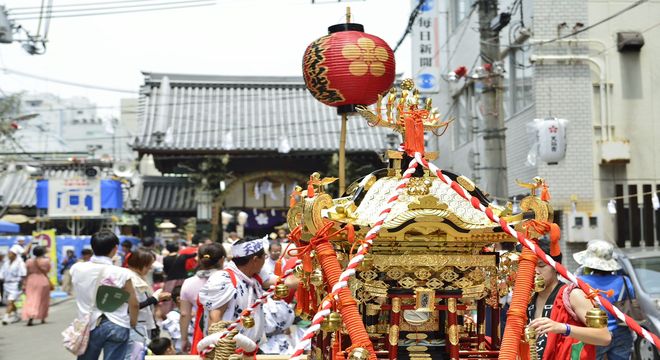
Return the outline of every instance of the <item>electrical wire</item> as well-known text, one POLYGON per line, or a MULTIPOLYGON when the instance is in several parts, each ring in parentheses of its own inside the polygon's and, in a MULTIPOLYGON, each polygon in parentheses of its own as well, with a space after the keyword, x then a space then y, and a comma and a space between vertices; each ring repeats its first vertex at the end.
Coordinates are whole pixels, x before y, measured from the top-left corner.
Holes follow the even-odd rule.
POLYGON ((551 43, 567 38, 578 35, 579 34, 595 27, 613 19, 613 18, 617 17, 634 8, 648 1, 649 0, 639 0, 634 3, 623 9, 591 25, 585 27, 579 30, 572 33, 542 42, 537 43, 537 45, 542 45, 551 43))
MULTIPOLYGON (((615 18, 648 1, 649 0, 637 0, 637 1, 623 9, 615 13, 592 24, 574 32, 561 36, 544 41, 530 44, 523 44, 519 45, 511 44, 508 46, 511 48, 515 48, 536 46, 540 46, 545 45, 569 38, 594 28, 615 18)), ((493 44, 483 40, 483 43, 493 45, 493 44)))
MULTIPOLYGON (((209 3, 204 3, 187 5, 183 6, 176 6, 157 8, 157 7, 145 9, 118 11, 101 12, 97 13, 79 14, 65 15, 53 16, 50 18, 67 18, 82 17, 97 16, 106 15, 123 14, 136 13, 167 10, 182 9, 211 6, 215 5, 215 0, 199 0, 202 1, 209 1, 209 3)), ((34 17, 29 17, 27 18, 21 18, 11 19, 16 21, 35 20, 39 18, 34 17)))
MULTIPOLYGON (((72 8, 84 6, 95 6, 111 4, 133 3, 144 2, 157 2, 162 0, 120 0, 118 1, 102 1, 96 2, 78 3, 64 4, 60 4, 53 6, 57 9, 64 8, 72 8)), ((7 12, 12 14, 16 11, 21 12, 26 11, 33 11, 40 9, 40 6, 31 6, 27 7, 12 7, 11 9, 7 9, 7 12)))
MULTIPOLYGON (((449 64, 461 43, 461 41, 468 27, 469 20, 464 22, 463 28, 455 47, 453 51, 449 53, 450 55, 447 63, 449 64)), ((443 49, 448 46, 451 39, 449 36, 446 41, 437 49, 433 55, 432 59, 435 60, 440 54, 443 49)), ((465 19, 470 19, 477 7, 477 3, 476 2, 472 5, 470 13, 466 15, 465 19)), ((449 69, 446 67, 450 65, 446 65, 445 70, 439 73, 443 74, 447 73, 449 69)), ((413 77, 414 78, 421 73, 422 70, 421 67, 413 77)))
POLYGON ((5 67, 1 67, 0 70, 1 71, 11 74, 35 79, 49 82, 58 83, 66 85, 80 87, 90 89, 107 91, 114 92, 126 93, 135 94, 139 93, 136 91, 121 89, 107 87, 87 84, 78 83, 65 80, 60 80, 32 74, 27 73, 11 69, 5 67))
POLYGON ((39 19, 37 27, 37 35, 39 35, 41 30, 41 27, 43 19, 43 15, 45 4, 45 0, 41 0, 41 6, 39 12, 39 19))
POLYGON ((399 40, 394 48, 393 52, 396 52, 406 37, 412 30, 412 28, 416 19, 419 14, 421 8, 424 4, 426 0, 418 0, 419 2, 415 8, 412 11, 409 17, 408 23, 403 35, 402 36, 399 40))
MULTIPOLYGON (((85 12, 103 10, 120 10, 124 9, 146 7, 165 6, 199 2, 208 1, 212 0, 186 0, 182 1, 164 0, 159 0, 152 3, 127 5, 113 6, 90 8, 58 9, 50 11, 55 14, 63 13, 80 12, 85 12)), ((16 13, 11 12, 11 16, 21 17, 22 16, 39 14, 41 16, 44 10, 35 12, 35 11, 16 13)))
MULTIPOLYGON (((207 129, 201 130, 179 131, 174 131, 172 135, 186 135, 199 134, 211 132, 216 130, 225 133, 243 130, 262 129, 268 129, 273 127, 273 124, 266 124, 262 125, 253 125, 223 128, 219 128, 211 130, 207 129)), ((152 137, 152 134, 142 134, 138 135, 113 136, 111 135, 106 136, 77 138, 63 139, 68 142, 75 141, 107 140, 112 139, 118 139, 127 138, 125 139, 152 137)), ((317 120, 309 120, 293 122, 289 122, 280 125, 292 126, 312 124, 321 124, 332 121, 337 121, 336 117, 327 119, 317 120)), ((349 133, 368 134, 374 134, 373 130, 365 132, 361 130, 365 130, 372 129, 366 122, 363 127, 358 125, 355 129, 348 129, 349 133)), ((260 137, 259 141, 266 140, 278 139, 282 136, 277 135, 272 137, 260 137)), ((286 137, 293 137, 308 136, 311 134, 291 134, 286 137)), ((324 132, 323 134, 327 134, 340 133, 340 130, 324 132)), ((190 119, 182 118, 178 120, 188 120, 190 119)))
MULTIPOLYGON (((110 4, 128 3, 141 2, 149 2, 160 1, 158 0, 122 0, 116 1, 112 1, 90 2, 86 3, 64 4, 59 4, 55 6, 58 8, 69 7, 88 6, 92 6, 110 4)), ((39 9, 41 6, 29 6, 25 7, 14 7, 7 12, 10 12, 17 10, 28 10, 39 9)))

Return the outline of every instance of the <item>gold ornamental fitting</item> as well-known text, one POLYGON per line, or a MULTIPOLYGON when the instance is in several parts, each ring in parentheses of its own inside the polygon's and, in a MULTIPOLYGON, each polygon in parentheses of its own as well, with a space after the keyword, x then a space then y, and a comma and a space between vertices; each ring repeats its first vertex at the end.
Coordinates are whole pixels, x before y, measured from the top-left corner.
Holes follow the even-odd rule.
POLYGON ((310 283, 316 287, 318 288, 319 287, 323 285, 323 274, 321 270, 317 268, 316 267, 311 274, 310 279, 310 283))
POLYGON ((593 328, 602 328, 607 327, 608 321, 608 316, 601 308, 596 306, 588 311, 586 315, 586 326, 593 328))
POLYGON ((365 271, 369 270, 373 267, 374 259, 372 254, 368 253, 366 255, 365 253, 363 260, 358 266, 358 270, 361 271, 365 271))
POLYGON ((294 272, 293 272, 295 277, 300 280, 304 278, 305 273, 302 265, 298 265, 294 268, 294 272))
POLYGON ((545 289, 545 282, 544 278, 540 275, 537 274, 534 281, 534 291, 538 293, 541 292, 545 289))
POLYGON ((328 316, 324 318, 324 319, 320 325, 321 330, 325 331, 326 332, 333 332, 338 331, 341 327, 342 319, 340 314, 336 312, 331 312, 328 316))
POLYGON ((525 329, 525 333, 524 334, 526 343, 527 342, 535 342, 537 337, 537 334, 535 329, 529 326, 528 325, 525 329))
POLYGON ((402 90, 407 90, 409 91, 413 89, 415 84, 414 85, 414 81, 411 79, 408 78, 403 80, 400 86, 402 90))
POLYGON ((241 322, 244 328, 249 329, 255 326, 255 322, 253 318, 251 316, 245 315, 241 317, 241 322))
POLYGON ((275 296, 279 299, 281 299, 286 298, 289 294, 289 289, 287 285, 283 284, 278 284, 276 287, 275 292, 275 296))
POLYGON ((351 360, 368 360, 369 358, 369 351, 364 348, 360 347, 357 347, 350 352, 348 359, 351 360))

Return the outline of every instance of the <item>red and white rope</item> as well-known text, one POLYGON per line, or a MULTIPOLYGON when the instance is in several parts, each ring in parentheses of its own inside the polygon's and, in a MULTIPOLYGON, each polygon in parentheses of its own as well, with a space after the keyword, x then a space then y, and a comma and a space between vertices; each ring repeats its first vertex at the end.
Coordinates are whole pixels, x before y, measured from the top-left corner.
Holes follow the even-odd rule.
MULTIPOLYGON (((561 264, 556 262, 531 241, 524 236, 524 234, 518 232, 504 220, 495 215, 491 209, 481 203, 478 198, 474 197, 457 183, 444 174, 442 170, 433 164, 429 162, 419 153, 415 153, 415 159, 418 163, 427 168, 441 180, 459 195, 468 201, 476 209, 485 213, 490 220, 499 224, 506 233, 515 238, 523 245, 531 250, 541 259, 546 263, 554 268, 562 276, 578 286, 588 295, 592 292, 590 286, 570 272, 561 264)), ((656 348, 660 349, 660 338, 643 328, 633 319, 626 315, 613 305, 604 297, 600 294, 594 299, 609 312, 625 323, 638 334, 654 344, 656 348)))
MULTIPOLYGON (((379 219, 372 226, 370 230, 366 235, 364 241, 357 250, 356 255, 351 258, 346 268, 341 274, 338 281, 333 287, 329 298, 337 298, 340 290, 347 287, 349 278, 355 274, 356 269, 363 260, 368 251, 390 212, 418 166, 418 162, 413 158, 403 175, 396 188, 396 194, 389 198, 385 207, 379 214, 379 219)), ((332 302, 326 299, 321 305, 319 310, 314 316, 311 324, 305 332, 301 340, 297 344, 293 354, 289 359, 300 359, 304 352, 305 348, 309 346, 315 334, 319 331, 321 323, 331 312, 332 302)))
MULTIPOLYGON (((267 298, 273 295, 277 285, 282 283, 286 277, 290 276, 294 272, 295 266, 290 269, 286 270, 279 279, 264 292, 254 303, 249 306, 242 312, 240 317, 235 321, 228 326, 221 334, 217 340, 224 338, 233 330, 241 324, 242 320, 242 316, 247 316, 251 315, 254 310, 258 308, 261 304, 265 303, 267 298)), ((214 346, 209 346, 204 349, 198 349, 201 358, 204 358, 206 354, 213 350, 214 346)), ((301 264, 303 260, 296 260, 296 266, 301 264)))

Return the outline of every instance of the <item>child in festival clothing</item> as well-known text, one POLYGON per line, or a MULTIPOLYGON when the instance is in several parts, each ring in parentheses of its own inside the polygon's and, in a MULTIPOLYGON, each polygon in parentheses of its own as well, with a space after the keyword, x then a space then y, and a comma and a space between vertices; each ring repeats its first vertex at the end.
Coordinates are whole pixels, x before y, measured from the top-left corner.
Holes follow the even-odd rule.
POLYGON ((160 337, 158 338, 152 339, 148 347, 153 355, 177 355, 173 345, 171 340, 167 338, 160 337))
MULTIPOLYGON (((166 319, 162 322, 162 326, 169 334, 177 354, 182 352, 181 345, 180 316, 181 318, 179 309, 180 305, 180 300, 181 286, 176 286, 172 292, 172 300, 175 305, 171 311, 166 315, 166 319)), ((192 324, 190 324, 188 334, 190 334, 189 341, 192 341, 192 332, 193 334, 192 324)))

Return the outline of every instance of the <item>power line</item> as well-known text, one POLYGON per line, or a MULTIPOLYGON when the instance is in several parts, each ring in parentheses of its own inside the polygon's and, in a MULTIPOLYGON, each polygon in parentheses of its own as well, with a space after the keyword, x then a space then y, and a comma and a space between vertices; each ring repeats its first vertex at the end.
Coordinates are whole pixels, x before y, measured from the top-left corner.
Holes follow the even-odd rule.
MULTIPOLYGON (((170 2, 173 0, 159 0, 152 3, 142 4, 111 6, 91 8, 58 9, 49 11, 52 13, 60 13, 83 12, 102 10, 114 10, 132 8, 163 6, 175 5, 180 4, 193 3, 205 1, 212 1, 210 0, 192 0, 178 1, 170 2)), ((16 16, 18 17, 28 15, 42 14, 43 10, 41 11, 34 11, 15 13, 11 11, 10 16, 16 16)))
MULTIPOLYGON (((201 7, 211 6, 215 5, 215 0, 205 0, 211 2, 205 3, 186 5, 156 8, 142 9, 133 10, 117 11, 101 12, 97 13, 79 14, 65 15, 53 16, 50 18, 64 18, 83 17, 105 15, 121 14, 136 13, 154 11, 168 10, 181 9, 201 7)), ((25 18, 17 18, 12 20, 24 21, 25 20, 33 20, 40 19, 37 17, 29 17, 25 18)))
MULTIPOLYGON (((205 133, 216 131, 223 132, 230 132, 251 129, 265 129, 272 128, 276 126, 292 126, 312 124, 316 124, 333 121, 338 121, 338 118, 327 118, 329 119, 315 120, 307 120, 275 124, 251 125, 224 128, 216 127, 211 130, 207 129, 203 130, 177 131, 173 131, 173 135, 187 135, 205 133)), ((110 135, 106 136, 77 138, 64 139, 64 141, 81 141, 96 140, 119 139, 126 138, 126 139, 151 137, 153 134, 141 134, 139 135, 134 135, 114 136, 110 135)), ((189 121, 193 119, 184 117, 176 118, 168 117, 168 120, 180 120, 189 121)), ((207 122, 210 125, 221 125, 223 124, 207 122)), ((265 138, 260 138, 261 140, 265 138)))
MULTIPOLYGON (((448 61, 448 65, 456 52, 456 51, 461 44, 461 41, 466 32, 466 31, 469 26, 469 20, 473 14, 476 9, 477 3, 475 2, 471 7, 470 13, 464 18, 468 20, 463 23, 463 28, 460 35, 458 40, 454 49, 450 54, 448 61)), ((448 37, 443 44, 443 45, 438 48, 435 52, 432 59, 435 60, 440 54, 443 49, 448 46, 451 39, 451 37, 448 37)), ((421 73, 422 69, 419 69, 413 77, 414 78, 421 73)), ((441 74, 446 73, 449 69, 445 67, 445 71, 441 71, 441 74)))
POLYGON ((26 77, 44 81, 85 88, 105 91, 125 93, 138 94, 138 92, 129 90, 100 86, 95 85, 85 84, 64 80, 60 80, 46 77, 38 75, 31 74, 3 67, 0 71, 24 77, 26 77))
POLYGON ((412 10, 411 14, 410 14, 408 23, 403 35, 402 36, 394 48, 393 52, 396 52, 404 40, 407 35, 412 31, 412 28, 417 17, 420 11, 421 7, 425 4, 425 0, 418 0, 419 2, 416 7, 412 10))
MULTIPOLYGON (((70 7, 89 6, 93 6, 111 4, 129 3, 142 2, 155 2, 161 0, 121 0, 117 1, 109 1, 91 2, 85 3, 63 4, 58 4, 53 7, 59 8, 70 7)), ((40 9, 40 6, 30 6, 26 7, 14 7, 7 11, 12 12, 15 10, 29 10, 40 9)))
MULTIPOLYGON (((308 94, 302 95, 280 96, 270 97, 261 96, 258 94, 235 94, 228 96, 228 101, 222 100, 196 101, 176 102, 172 102, 161 104, 156 103, 152 106, 157 107, 169 107, 189 105, 229 104, 238 98, 244 100, 253 100, 250 98, 254 98, 260 101, 273 101, 299 99, 308 99, 310 98, 308 94)), ((110 109, 134 108, 147 107, 143 104, 139 104, 135 105, 129 105, 124 107, 120 105, 112 106, 100 106, 78 107, 69 106, 67 107, 52 109, 42 109, 40 108, 30 109, 34 112, 38 113, 51 112, 70 111, 87 110, 110 109)), ((123 114, 140 114, 140 111, 124 111, 123 114)), ((210 98, 210 96, 205 96, 201 98, 210 98)))
MULTIPOLYGON (((605 18, 604 18, 593 24, 571 33, 551 39, 545 41, 537 42, 529 44, 521 44, 519 45, 511 44, 507 47, 512 48, 520 48, 534 46, 539 46, 548 44, 552 43, 572 37, 589 30, 594 28, 615 18, 644 3, 649 0, 639 0, 621 10, 605 18)), ((483 42, 487 44, 493 44, 488 42, 483 42)))
POLYGON ((542 45, 552 43, 564 39, 574 36, 593 28, 610 20, 648 1, 649 0, 639 0, 634 3, 623 9, 595 23, 572 33, 552 39, 547 41, 536 43, 536 45, 542 45))

